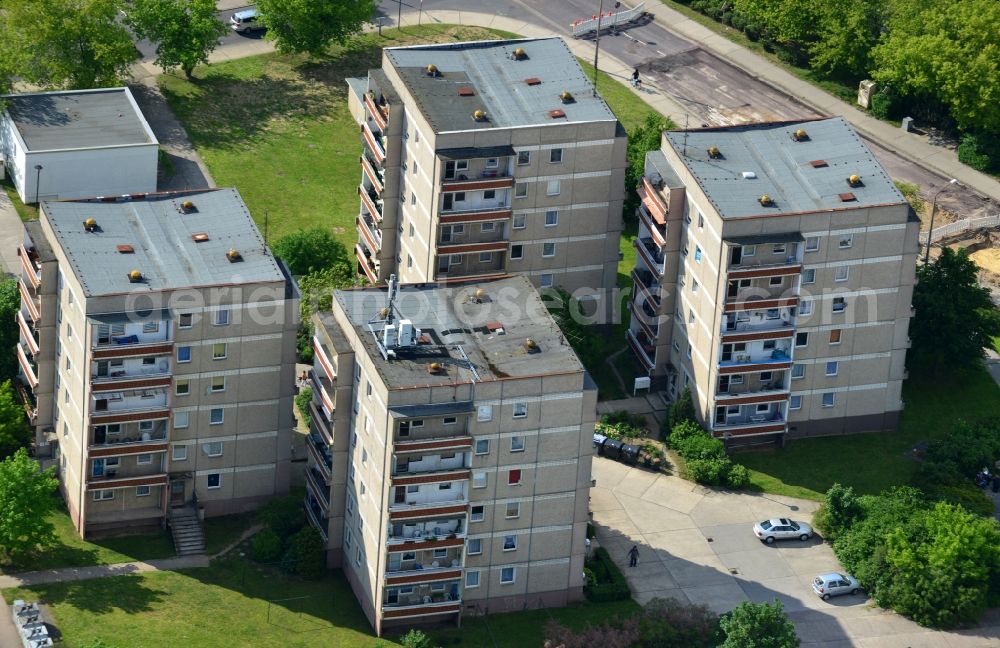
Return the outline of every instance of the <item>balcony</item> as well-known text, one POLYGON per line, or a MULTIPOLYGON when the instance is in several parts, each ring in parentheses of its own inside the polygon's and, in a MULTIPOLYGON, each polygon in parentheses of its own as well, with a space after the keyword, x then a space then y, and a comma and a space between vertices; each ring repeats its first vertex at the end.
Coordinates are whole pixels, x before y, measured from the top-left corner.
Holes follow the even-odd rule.
POLYGON ((660 292, 661 287, 652 274, 647 270, 643 268, 636 268, 631 271, 631 276, 634 282, 637 295, 640 295, 656 304, 659 309, 661 302, 660 292))
POLYGON ((720 357, 719 367, 722 374, 746 373, 787 369, 791 367, 791 360, 790 351, 787 347, 770 349, 763 349, 757 347, 747 351, 723 351, 720 357))
MULTIPOLYGON (((391 483, 394 487, 418 485, 428 485, 450 483, 454 486, 454 482, 467 482, 471 477, 471 472, 468 468, 458 470, 450 470, 428 471, 410 474, 394 474, 391 478, 391 483)), ((462 500, 452 500, 455 501, 464 501, 462 500)))
POLYGON ((458 589, 458 582, 455 582, 451 600, 446 596, 421 593, 425 590, 415 590, 414 594, 406 595, 399 594, 392 599, 387 591, 387 601, 382 606, 382 619, 391 619, 413 617, 425 617, 434 615, 459 613, 462 603, 458 589), (387 602, 392 600, 396 602, 387 602))
POLYGON ((439 219, 441 225, 495 221, 505 221, 511 218, 512 210, 510 206, 498 203, 494 206, 478 206, 466 208, 459 208, 453 207, 447 210, 441 209, 439 219))
POLYGON ((36 290, 33 286, 26 284, 23 279, 18 281, 18 286, 22 301, 25 306, 32 321, 37 322, 41 320, 40 303, 40 298, 36 290))
POLYGON ((146 485, 151 486, 166 486, 168 479, 167 474, 162 472, 154 474, 127 476, 119 476, 116 469, 106 468, 103 476, 93 476, 88 473, 87 482, 87 490, 98 490, 133 487, 146 485))
POLYGON ((309 373, 313 388, 314 394, 318 394, 321 400, 322 405, 331 415, 335 410, 335 402, 330 394, 333 393, 333 382, 328 378, 319 374, 319 373, 312 369, 309 373))
POLYGON ((433 510, 460 505, 464 506, 468 503, 467 482, 470 476, 469 471, 464 471, 464 476, 458 477, 459 483, 452 482, 452 487, 447 490, 441 490, 437 487, 444 481, 433 484, 426 485, 414 493, 409 492, 405 485, 399 485, 394 478, 393 482, 395 497, 389 508, 390 512, 401 512, 419 510, 433 510))
POLYGON ((638 337, 630 328, 626 334, 628 343, 634 353, 646 369, 648 371, 652 371, 655 366, 655 345, 650 344, 643 333, 639 333, 638 337), (641 341, 640 336, 643 338, 641 341))
POLYGON ((770 235, 777 239, 786 238, 785 242, 778 240, 766 241, 769 235, 736 241, 726 240, 730 246, 728 270, 728 278, 750 278, 760 276, 773 276, 769 274, 757 274, 762 271, 775 272, 777 276, 784 274, 796 274, 801 271, 793 269, 801 264, 799 257, 800 244, 794 239, 802 240, 795 234, 786 236, 780 235, 770 235))
MULTIPOLYGON (((421 563, 415 563, 418 567, 414 568, 405 564, 401 571, 387 571, 385 575, 386 585, 390 587, 397 586, 413 585, 438 581, 461 579, 463 571, 459 559, 451 558, 440 561, 434 559, 433 563, 440 562, 441 566, 432 566, 421 563)), ((395 565, 390 564, 389 570, 395 565)), ((461 556, 461 549, 457 554, 461 556)))
POLYGON ((92 440, 88 447, 92 454, 94 450, 111 449, 124 449, 130 451, 138 446, 151 445, 158 446, 166 442, 168 438, 166 421, 162 421, 147 429, 129 426, 123 431, 119 425, 116 431, 105 429, 109 426, 99 426, 94 429, 92 440))
POLYGON ((315 429, 318 433, 321 439, 328 445, 332 445, 334 441, 334 426, 327 413, 317 401, 315 395, 314 398, 310 403, 310 411, 312 420, 315 425, 315 429))
POLYGON ((143 357, 173 355, 174 345, 173 341, 166 339, 166 332, 148 335, 132 334, 112 335, 106 338, 99 338, 97 345, 93 347, 92 359, 96 361, 100 360, 121 359, 133 357, 143 357))
POLYGON ((361 235, 364 239, 369 249, 376 251, 382 250, 382 236, 381 231, 377 228, 377 224, 370 215, 364 213, 356 217, 356 224, 361 235))
POLYGON ((24 272, 22 276, 27 277, 30 283, 36 288, 40 286, 42 277, 41 272, 41 266, 37 252, 33 248, 29 250, 23 244, 19 247, 18 252, 24 272))
POLYGON ((321 367, 328 377, 335 378, 337 374, 332 361, 331 356, 326 347, 315 334, 313 337, 313 344, 314 354, 321 367))
POLYGON ((665 224, 668 210, 667 203, 660 196, 657 189, 653 185, 649 178, 644 176, 640 185, 636 190, 641 200, 642 204, 655 221, 660 224, 665 224))
POLYGON ((18 344, 16 348, 17 358, 23 374, 29 387, 33 390, 37 388, 39 384, 37 376, 37 363, 31 353, 26 351, 23 344, 18 344))
POLYGON ((445 516, 463 515, 467 514, 467 502, 453 503, 434 503, 414 505, 403 504, 390 506, 390 520, 395 522, 418 519, 438 518, 445 516))
POLYGON ((640 205, 638 212, 640 221, 656 245, 661 246, 666 244, 667 229, 666 225, 654 221, 650 215, 645 205, 640 205))
POLYGON ((790 309, 769 309, 757 312, 745 311, 726 314, 722 321, 721 332, 727 341, 743 341, 787 338, 794 334, 795 324, 794 317, 790 309))
POLYGON ((307 487, 309 492, 315 500, 323 513, 323 519, 327 516, 330 504, 330 488, 324 481, 322 474, 314 467, 311 466, 306 471, 306 477, 307 487))
POLYGON ((464 543, 465 533, 465 516, 452 519, 440 519, 409 523, 394 523, 390 526, 387 536, 387 544, 390 548, 389 551, 416 551, 427 548, 451 546, 459 546, 464 543))
POLYGON ((631 306, 631 311, 634 321, 639 324, 640 328, 649 340, 658 340, 658 335, 659 318, 656 314, 650 315, 637 303, 638 299, 633 299, 631 306))
POLYGON ((312 432, 307 437, 307 445, 314 459, 315 463, 322 475, 324 481, 327 482, 332 478, 332 453, 329 447, 320 436, 312 432))
POLYGON ((366 154, 362 154, 359 159, 365 175, 372 184, 377 194, 381 194, 384 189, 384 179, 383 175, 379 169, 377 163, 366 154))
POLYGON ((486 252, 506 252, 508 249, 508 240, 486 242, 468 243, 454 244, 456 243, 443 244, 438 244, 437 249, 439 255, 466 254, 476 254, 486 252))
POLYGON ((325 543, 328 539, 328 530, 325 517, 319 504, 311 494, 307 493, 303 502, 307 519, 319 532, 325 543))
POLYGON ((360 241, 355 247, 355 253, 359 269, 363 272, 370 282, 374 284, 378 282, 378 274, 379 270, 378 263, 373 259, 372 254, 368 249, 362 247, 360 241))
POLYGON ((22 342, 27 345, 28 351, 32 354, 37 354, 40 348, 34 332, 33 321, 30 325, 19 309, 16 314, 16 320, 21 333, 22 342))
POLYGON ((169 387, 171 383, 170 361, 164 358, 155 366, 146 366, 138 364, 123 365, 121 369, 111 370, 104 375, 92 373, 91 382, 92 391, 96 392, 159 388, 169 387))
POLYGON ((378 165, 383 165, 386 157, 386 150, 384 146, 382 137, 375 135, 370 128, 367 123, 363 123, 361 127, 363 138, 378 165))
MULTIPOLYGON (((364 96, 363 100, 369 114, 380 130, 385 130, 389 113, 389 106, 384 103, 376 104, 373 92, 367 92, 364 96)), ((384 102, 384 96, 381 101, 384 102)))
POLYGON ((358 186, 358 193, 361 199, 362 206, 364 207, 368 214, 372 216, 376 221, 381 222, 383 215, 382 206, 383 208, 383 201, 374 191, 365 188, 363 184, 358 186))
POLYGON ((785 431, 784 409, 785 401, 778 403, 767 404, 767 411, 759 411, 755 405, 736 405, 720 406, 716 408, 716 418, 712 428, 716 436, 725 434, 736 435, 760 434, 785 431), (730 413, 738 409, 739 413, 730 413))
POLYGON ((448 192, 481 191, 495 189, 511 189, 514 184, 514 178, 505 170, 497 168, 485 169, 476 176, 471 177, 466 172, 451 178, 444 177, 441 184, 441 192, 448 192))
POLYGON ((743 311, 761 311, 787 309, 798 306, 799 300, 798 296, 787 296, 789 297, 759 298, 754 298, 743 300, 738 300, 730 301, 728 297, 723 310, 728 313, 743 311))
POLYGON ((633 244, 639 252, 638 256, 647 267, 652 274, 658 277, 663 275, 664 271, 664 255, 660 247, 655 244, 652 239, 639 237, 634 240, 633 244))
POLYGON ((471 460, 467 453, 456 453, 453 457, 443 458, 440 454, 430 455, 424 455, 416 459, 410 459, 405 456, 396 457, 396 463, 392 473, 393 478, 400 476, 408 476, 449 472, 471 468, 471 460))
POLYGON ((730 266, 727 275, 728 279, 747 279, 762 278, 782 276, 797 276, 801 274, 802 268, 802 263, 798 261, 792 256, 779 263, 762 263, 757 265, 747 266, 742 265, 734 266, 730 266))
POLYGON ((34 426, 37 422, 37 400, 33 392, 27 388, 21 381, 14 381, 14 386, 22 403, 30 424, 34 426))

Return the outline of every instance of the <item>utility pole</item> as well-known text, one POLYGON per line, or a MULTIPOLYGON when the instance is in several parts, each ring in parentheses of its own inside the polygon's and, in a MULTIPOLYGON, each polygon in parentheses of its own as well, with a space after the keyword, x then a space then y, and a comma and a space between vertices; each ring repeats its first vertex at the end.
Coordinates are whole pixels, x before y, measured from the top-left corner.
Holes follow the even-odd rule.
MULTIPOLYGON (((599 11, 597 17, 595 44, 594 71, 593 92, 593 96, 597 98, 598 72, 599 47, 601 31, 601 23, 603 16, 603 0, 600 0, 599 11)), ((620 2, 615 2, 614 9, 620 7, 620 2)))
POLYGON ((936 211, 936 205, 938 197, 945 189, 952 185, 958 184, 958 180, 953 178, 935 193, 932 200, 932 208, 929 227, 927 234, 928 238, 924 258, 924 265, 929 264, 929 258, 933 232, 934 228, 934 219, 936 211))

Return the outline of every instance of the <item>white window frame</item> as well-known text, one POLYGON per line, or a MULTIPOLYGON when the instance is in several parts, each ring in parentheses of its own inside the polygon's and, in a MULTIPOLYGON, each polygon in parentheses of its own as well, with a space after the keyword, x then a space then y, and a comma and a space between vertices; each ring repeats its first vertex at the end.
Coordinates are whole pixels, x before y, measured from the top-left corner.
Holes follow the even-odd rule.
POLYGON ((838 243, 838 247, 841 249, 850 249, 853 245, 853 234, 845 234, 840 236, 838 243))
POLYGON ((816 268, 807 268, 803 269, 802 276, 802 284, 811 284, 815 283, 816 279, 816 268))
POLYGON ((525 438, 522 436, 512 436, 510 440, 510 452, 514 453, 521 452, 525 452, 525 438), (519 445, 515 445, 515 441, 519 441, 519 445))
POLYGON ((540 287, 545 288, 552 287, 554 282, 554 275, 546 273, 547 274, 541 274, 539 282, 540 287))
POLYGON ((819 236, 811 236, 806 238, 805 245, 805 252, 811 252, 818 251, 820 246, 819 236))
POLYGON ((187 445, 172 445, 172 450, 171 461, 187 461, 187 445))
POLYGON ((500 584, 505 585, 512 584, 516 582, 516 567, 511 566, 509 567, 501 567, 500 574, 500 584), (510 574, 510 578, 506 580, 504 579, 505 573, 509 570, 510 574))
POLYGON ((203 444, 203 451, 207 457, 219 457, 223 455, 223 443, 220 441, 211 441, 203 444), (213 451, 216 447, 219 448, 217 452, 213 451))
POLYGON ((230 309, 220 309, 215 312, 213 319, 213 325, 218 326, 228 326, 230 323, 230 309))
POLYGON ((222 482, 222 477, 221 473, 210 473, 206 475, 206 488, 212 490, 221 488, 222 482), (216 478, 217 482, 215 486, 211 486, 211 480, 212 476, 216 478))
POLYGON ((546 210, 544 217, 544 227, 554 227, 558 226, 559 215, 558 210, 546 210), (550 223, 550 215, 553 217, 550 223))
POLYGON ((519 260, 523 259, 523 244, 511 244, 510 251, 510 260, 519 260), (517 250, 517 254, 515 256, 515 250, 517 250))
POLYGON ((512 217, 512 229, 518 230, 526 228, 526 215, 523 213, 515 213, 512 217))
POLYGON ((487 455, 489 454, 491 444, 490 439, 477 439, 475 443, 474 450, 474 454, 478 456, 487 455), (485 444, 485 450, 480 450, 480 444, 485 444))
POLYGON ((833 377, 838 375, 839 371, 839 361, 827 361, 825 369, 825 375, 828 377, 833 377), (832 367, 832 372, 830 371, 832 367))
POLYGON ((797 394, 790 395, 789 406, 789 410, 800 410, 802 405, 802 396, 797 394))
POLYGON ((92 500, 96 502, 101 501, 108 501, 114 499, 114 490, 108 489, 101 490, 94 490, 92 496, 92 500))
POLYGON ((173 414, 173 429, 184 429, 189 427, 189 412, 179 412, 175 411, 173 414), (177 417, 180 417, 183 416, 183 424, 180 424, 180 419, 177 417))
POLYGON ((528 413, 528 402, 516 402, 513 404, 512 417, 516 419, 526 418, 528 413))
POLYGON ((836 394, 833 392, 829 392, 821 394, 821 406, 825 408, 831 408, 835 406, 836 402, 836 394), (829 397, 829 403, 827 403, 827 397, 829 397))
POLYGON ((175 383, 175 395, 180 396, 185 396, 191 393, 190 381, 186 379, 178 379, 175 383))
POLYGON ((136 455, 136 465, 151 465, 153 461, 152 458, 152 453, 144 453, 136 455))
POLYGON ((193 313, 178 313, 178 322, 177 327, 180 329, 188 329, 193 328, 193 313), (185 321, 187 322, 185 325, 185 321))
POLYGON ((492 420, 492 405, 479 405, 477 412, 477 421, 482 422, 488 422, 492 420))
POLYGON ((491 263, 493 260, 493 252, 480 252, 478 258, 479 263, 491 263))
POLYGON ((809 332, 805 331, 805 332, 800 331, 795 334, 794 342, 794 346, 799 348, 808 346, 809 340, 809 332), (801 344, 798 343, 798 335, 805 335, 805 342, 801 344))
POLYGON ((210 408, 209 425, 220 425, 224 423, 225 418, 224 409, 222 408, 210 408), (213 413, 217 411, 221 413, 221 418, 217 421, 212 421, 213 413))
POLYGON ((217 343, 212 343, 212 360, 220 360, 228 358, 228 343, 222 342, 217 343), (222 350, 222 355, 217 355, 217 348, 221 346, 222 350))
POLYGON ((507 502, 505 508, 505 519, 515 519, 520 517, 520 502, 507 502), (511 514, 511 506, 515 506, 513 514, 511 514))
POLYGON ((504 535, 503 537, 502 552, 512 552, 517 550, 517 535, 515 534, 504 535), (508 548, 508 541, 512 541, 510 546, 508 548))
POLYGON ((478 570, 467 570, 466 573, 465 583, 464 585, 465 589, 474 589, 479 587, 481 582, 480 571, 478 570), (474 583, 469 580, 474 577, 475 582, 474 583))
POLYGON ((556 254, 556 244, 553 242, 544 242, 542 249, 542 258, 554 258, 556 254), (546 251, 550 250, 550 252, 546 251))
POLYGON ((549 164, 562 164, 564 157, 562 148, 551 148, 550 151, 550 155, 549 164))
POLYGON ((560 195, 561 191, 561 181, 557 179, 555 180, 548 180, 546 188, 546 195, 551 197, 560 195))
POLYGON ((835 276, 834 278, 835 282, 847 282, 849 278, 850 266, 838 266, 835 270, 835 276))
POLYGON ((480 505, 478 506, 472 506, 470 509, 470 522, 481 522, 485 520, 485 505, 480 505), (478 515, 478 517, 474 509, 477 508, 483 509, 478 515))
POLYGON ((472 474, 472 489, 482 489, 486 488, 488 484, 488 480, 487 475, 485 471, 474 471, 472 474))
POLYGON ((226 391, 226 376, 216 376, 211 379, 209 390, 212 393, 217 393, 226 391), (216 380, 221 379, 221 386, 217 386, 216 380))
POLYGON ((143 497, 150 496, 151 492, 151 487, 148 485, 141 485, 136 487, 135 492, 135 497, 143 497))

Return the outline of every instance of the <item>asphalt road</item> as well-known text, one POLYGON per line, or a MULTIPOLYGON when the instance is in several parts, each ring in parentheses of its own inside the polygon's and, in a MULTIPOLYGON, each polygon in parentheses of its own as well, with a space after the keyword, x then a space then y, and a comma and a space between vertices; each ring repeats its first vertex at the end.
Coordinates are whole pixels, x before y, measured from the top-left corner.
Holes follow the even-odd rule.
MULTIPOLYGON (((263 37, 264 31, 257 31, 244 34, 240 34, 231 30, 228 34, 224 36, 219 46, 222 49, 247 39, 259 39, 263 37)), ((156 58, 155 47, 152 43, 146 40, 141 40, 136 42, 136 46, 142 56, 142 61, 151 61, 156 58)), ((248 5, 220 11, 218 13, 219 17, 225 24, 229 25, 230 16, 235 12, 253 5, 249 4, 248 5)))
MULTIPOLYGON (((601 51, 639 69, 644 84, 654 86, 687 108, 694 118, 689 126, 722 125, 814 117, 817 113, 796 99, 751 76, 699 46, 669 31, 669 27, 650 20, 622 30, 616 35, 606 33, 601 36, 601 51)), ((381 0, 378 5, 379 14, 390 24, 394 22, 401 6, 403 11, 446 9, 494 14, 533 23, 552 30, 554 34, 567 36, 571 21, 589 18, 597 12, 598 2, 591 0, 548 0, 541 2, 526 0, 381 0)), ((905 160, 873 142, 867 141, 874 155, 894 179, 919 185, 924 196, 928 198, 947 183, 947 179, 905 160)), ((953 187, 941 195, 937 205, 961 218, 976 217, 996 213, 998 205, 962 187, 953 187)), ((605 11, 610 10, 613 2, 604 2, 605 11)))

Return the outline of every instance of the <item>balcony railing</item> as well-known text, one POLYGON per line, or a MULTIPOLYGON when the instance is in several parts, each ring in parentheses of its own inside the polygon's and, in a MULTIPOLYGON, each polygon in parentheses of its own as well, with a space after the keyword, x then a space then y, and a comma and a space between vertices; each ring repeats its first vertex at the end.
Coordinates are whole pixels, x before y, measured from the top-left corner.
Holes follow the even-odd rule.
POLYGON ((386 126, 389 110, 389 106, 377 106, 371 92, 365 92, 363 101, 366 107, 373 120, 380 129, 384 130, 386 126), (381 108, 385 108, 384 114, 381 109, 381 108))
POLYGON ((309 491, 313 494, 321 508, 325 516, 330 504, 330 496, 329 487, 325 483, 322 476, 316 468, 311 467, 306 470, 307 480, 309 491))
POLYGON ((39 350, 38 340, 36 339, 34 329, 24 318, 20 310, 18 310, 16 314, 16 319, 22 336, 28 347, 28 350, 33 354, 37 354, 39 350))
POLYGON ((732 319, 728 316, 722 320, 721 333, 725 336, 735 336, 745 334, 752 334, 778 332, 779 334, 768 336, 764 339, 789 337, 794 333, 795 319, 789 315, 784 317, 757 319, 752 320, 748 319, 744 320, 732 319))
POLYGON ((645 344, 641 343, 632 330, 627 330, 627 339, 630 346, 637 357, 649 372, 655 367, 655 363, 653 359, 655 356, 655 346, 645 344))
POLYGON ((325 542, 328 538, 328 531, 326 521, 322 510, 319 505, 311 495, 307 493, 303 502, 308 520, 319 532, 325 542))
POLYGON ((408 546, 408 544, 465 538, 465 517, 446 520, 434 520, 413 524, 402 524, 390 525, 386 542, 390 545, 408 546), (401 527, 398 535, 394 535, 393 526, 401 527))
POLYGON ((660 197, 657 190, 653 185, 648 178, 644 176, 642 182, 637 191, 644 206, 645 205, 655 220, 660 223, 665 223, 668 209, 666 202, 660 197))
POLYGON ((650 316, 644 312, 634 299, 631 305, 631 310, 634 320, 638 323, 645 334, 651 340, 658 340, 658 316, 650 316), (653 319, 653 323, 649 322, 653 319))
POLYGON ((374 284, 378 282, 378 268, 377 264, 372 257, 370 252, 364 249, 359 242, 355 247, 355 253, 360 267, 369 280, 374 284))
POLYGON ((377 227, 375 222, 369 214, 361 214, 356 219, 356 223, 361 234, 365 238, 366 242, 371 249, 378 251, 382 249, 382 236, 381 232, 377 227))
POLYGON ((42 277, 41 274, 41 267, 38 261, 38 256, 36 252, 27 250, 23 245, 18 249, 22 267, 24 270, 24 276, 28 277, 29 281, 36 288, 40 286, 42 277))
POLYGON ((386 156, 386 151, 383 144, 382 138, 377 136, 372 132, 367 123, 363 123, 361 127, 364 140, 371 151, 377 163, 380 165, 384 163, 386 156))
POLYGON ((363 169, 364 173, 372 184, 377 193, 381 194, 384 189, 384 178, 378 167, 378 164, 366 154, 362 154, 359 159, 363 169))
POLYGON ((780 408, 769 411, 760 413, 752 412, 747 412, 733 416, 729 416, 724 423, 716 422, 712 425, 714 430, 724 430, 730 428, 735 428, 758 425, 763 425, 784 424, 784 416, 780 408))
POLYGON ((20 366, 29 386, 33 389, 37 388, 39 383, 37 376, 37 364, 34 359, 33 355, 28 352, 24 349, 24 345, 18 343, 17 348, 17 355, 20 366))
POLYGON ((657 276, 662 276, 664 272, 664 257, 663 253, 657 245, 650 239, 636 238, 633 243, 639 253, 639 257, 647 266, 651 273, 657 276))
POLYGON ((776 263, 761 263, 756 265, 742 264, 729 267, 727 274, 728 279, 759 278, 778 276, 791 276, 800 275, 802 268, 802 264, 797 260, 795 256, 789 256, 783 261, 776 263))
POLYGON ((135 445, 162 442, 168 439, 166 426, 164 422, 147 431, 137 431, 130 433, 106 433, 101 434, 95 431, 92 442, 89 446, 90 449, 111 448, 125 448, 135 445))
POLYGON ((108 410, 91 410, 91 424, 97 425, 107 423, 113 423, 137 421, 165 419, 169 417, 169 411, 164 404, 157 405, 151 403, 150 406, 135 408, 108 410))
POLYGON ((328 445, 316 434, 311 432, 307 438, 308 444, 310 449, 314 454, 318 468, 323 473, 323 478, 328 481, 332 476, 332 453, 328 445))
POLYGON ((453 600, 438 600, 429 595, 413 595, 405 596, 401 595, 396 603, 383 603, 383 618, 404 618, 412 616, 418 616, 423 617, 432 615, 458 613, 461 609, 462 601, 460 596, 453 600))
POLYGON ((430 509, 460 505, 464 505, 468 503, 468 494, 460 489, 453 489, 453 493, 447 500, 433 501, 414 501, 399 503, 394 502, 390 504, 390 512, 400 512, 424 509, 430 509))
POLYGON ((657 222, 653 220, 644 204, 639 207, 640 222, 644 225, 646 229, 650 234, 655 244, 659 246, 665 245, 666 241, 667 229, 666 225, 657 222))
POLYGON ((392 476, 411 476, 438 473, 444 473, 461 470, 467 470, 472 467, 466 456, 462 454, 449 459, 442 459, 439 455, 431 456, 424 455, 420 461, 408 462, 404 464, 397 462, 392 472, 392 476))
POLYGON ((316 428, 322 440, 328 445, 332 445, 334 441, 334 427, 332 422, 323 408, 315 399, 310 402, 310 411, 313 422, 316 423, 316 428))
POLYGON ((335 409, 335 402, 330 394, 333 392, 333 385, 329 378, 321 375, 314 370, 310 370, 309 374, 313 385, 314 392, 319 394, 325 408, 332 413, 335 409))
POLYGON ((361 199, 362 204, 368 213, 376 220, 381 222, 383 215, 382 206, 383 202, 374 191, 369 191, 363 184, 358 186, 358 193, 361 199))
POLYGON ((18 283, 19 292, 32 320, 38 322, 41 316, 40 309, 40 298, 34 287, 27 284, 21 279, 18 283))
POLYGON ((787 349, 774 349, 751 352, 735 352, 731 354, 722 354, 719 364, 722 367, 728 367, 740 365, 749 365, 768 364, 772 363, 779 364, 791 362, 790 351, 787 349))
POLYGON ((485 169, 477 176, 471 176, 466 173, 460 174, 453 178, 442 178, 442 192, 470 191, 511 188, 514 183, 514 179, 505 169, 485 169))
POLYGON ((631 275, 637 289, 637 293, 654 302, 659 308, 661 301, 660 292, 661 288, 660 284, 654 280, 653 275, 646 270, 637 268, 632 271, 631 275))

